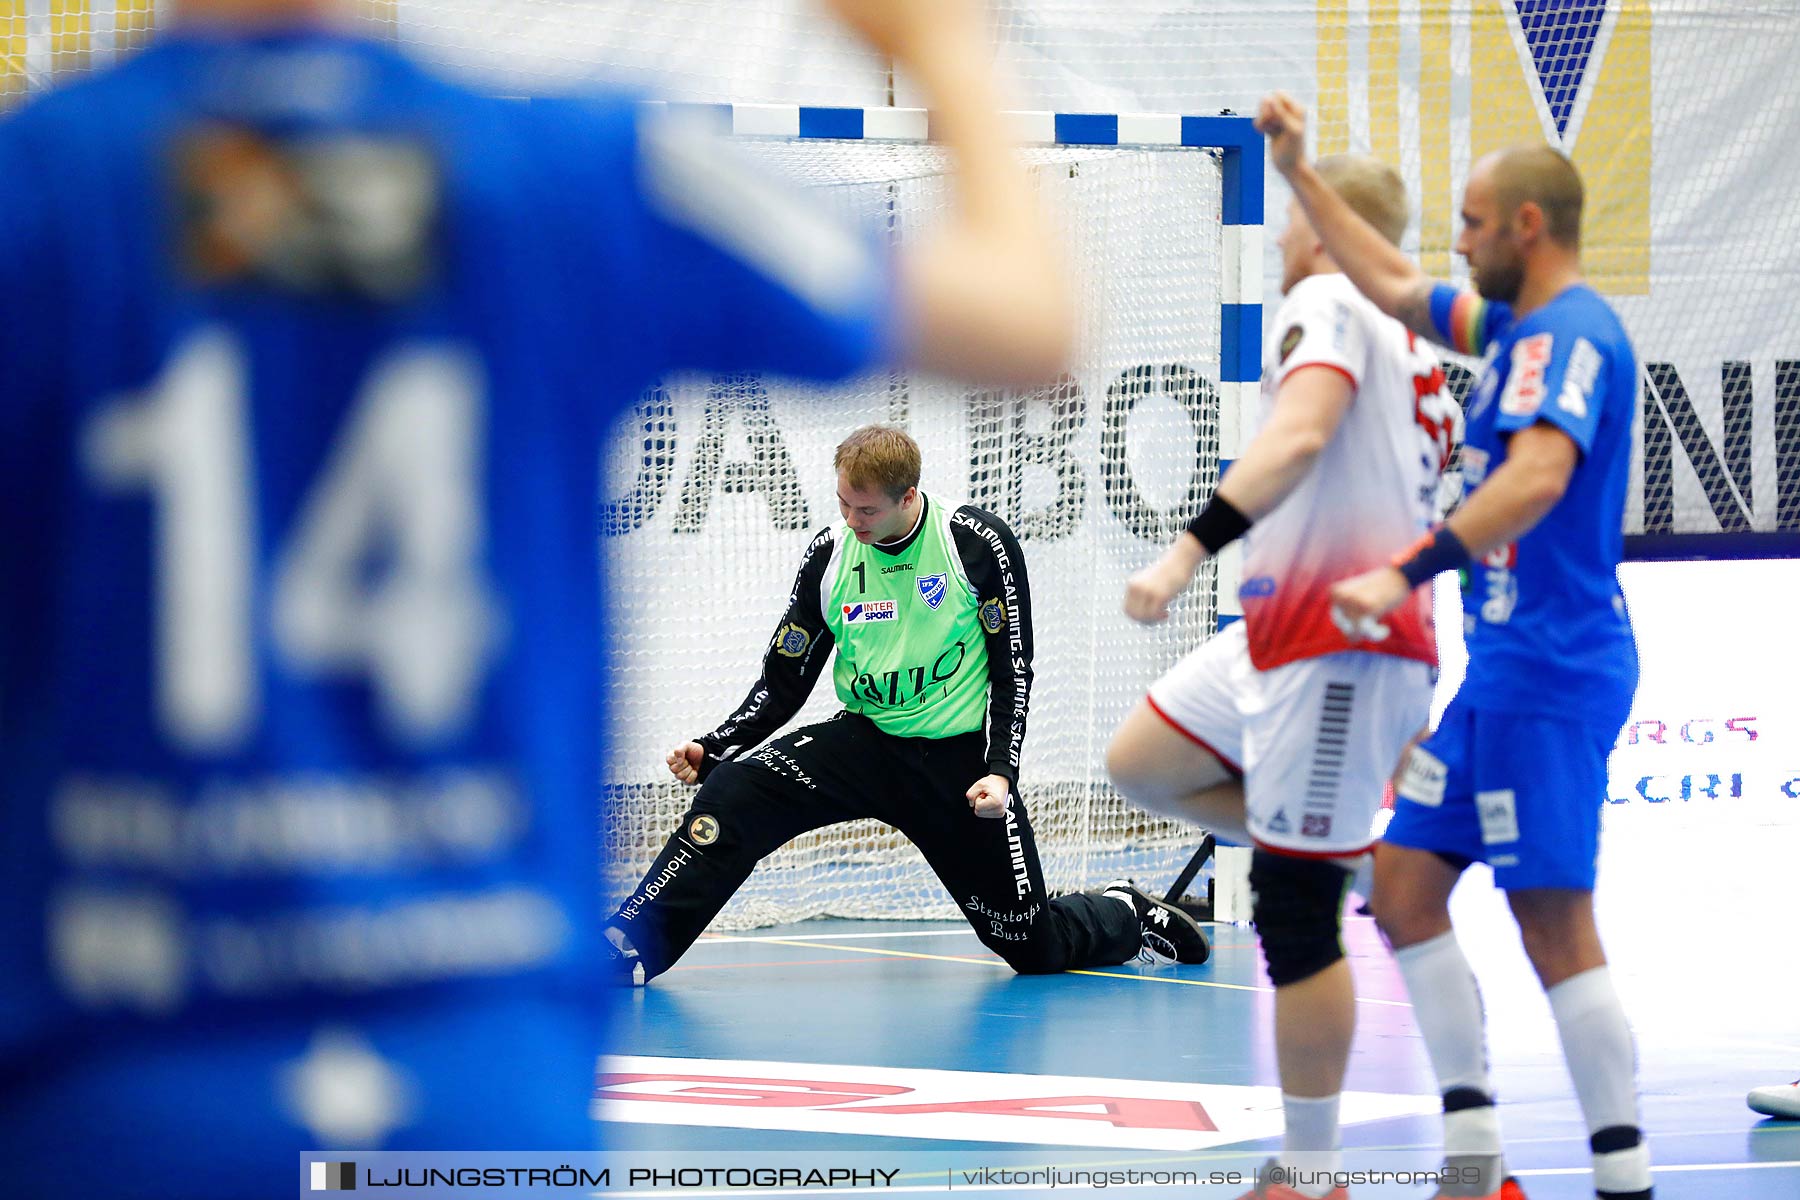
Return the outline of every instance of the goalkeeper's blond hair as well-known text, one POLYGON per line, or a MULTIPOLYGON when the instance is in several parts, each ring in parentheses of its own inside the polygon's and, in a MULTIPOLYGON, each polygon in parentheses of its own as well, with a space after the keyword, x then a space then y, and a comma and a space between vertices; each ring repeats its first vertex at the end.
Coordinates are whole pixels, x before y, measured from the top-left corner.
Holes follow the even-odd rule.
POLYGON ((876 424, 862 427, 852 433, 837 446, 833 465, 857 491, 879 488, 892 500, 900 500, 908 489, 918 486, 921 472, 921 453, 918 444, 903 430, 894 426, 876 424))

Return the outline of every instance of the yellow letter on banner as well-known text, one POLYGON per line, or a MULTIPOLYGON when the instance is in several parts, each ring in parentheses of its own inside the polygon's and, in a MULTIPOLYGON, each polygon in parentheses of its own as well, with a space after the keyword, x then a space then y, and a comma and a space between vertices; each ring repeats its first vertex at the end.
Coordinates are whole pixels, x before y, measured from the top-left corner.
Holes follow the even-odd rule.
POLYGON ((1651 19, 1649 0, 1623 0, 1584 124, 1594 134, 1578 140, 1575 159, 1582 172, 1587 192, 1583 256, 1584 268, 1597 287, 1612 294, 1648 294, 1650 286, 1651 205, 1653 148, 1651 104, 1651 19))
MULTIPOLYGON (((1607 0, 1614 23, 1602 62, 1590 61, 1562 146, 1581 171, 1586 195, 1583 228, 1583 271, 1598 290, 1613 294, 1646 294, 1649 289, 1649 201, 1651 186, 1650 37, 1649 0, 1607 0)), ((1512 0, 1480 0, 1472 15, 1471 42, 1473 85, 1471 104, 1471 158, 1520 142, 1556 141, 1554 125, 1547 131, 1537 109, 1543 88, 1529 49, 1516 38, 1507 12, 1512 0)))
POLYGON ((1419 148, 1421 201, 1418 207, 1420 260, 1423 270, 1435 277, 1448 277, 1451 272, 1457 202, 1452 171, 1452 90, 1453 54, 1451 0, 1422 0, 1420 13, 1419 148))
POLYGON ((26 74, 27 42, 26 31, 26 0, 0 0, 0 110, 12 107, 27 91, 26 74))
POLYGON ((1316 154, 1322 156, 1346 152, 1350 147, 1348 104, 1349 87, 1348 36, 1348 0, 1318 0, 1316 14, 1316 58, 1317 92, 1315 124, 1317 128, 1316 154))
POLYGON ((92 15, 89 0, 50 0, 51 68, 56 75, 72 70, 84 70, 90 65, 92 25, 92 15))
POLYGON ((1564 121, 1558 130, 1542 76, 1530 42, 1559 36, 1562 28, 1536 27, 1528 37, 1514 0, 1417 0, 1417 87, 1408 90, 1401 0, 1367 0, 1367 25, 1351 30, 1349 0, 1315 0, 1318 154, 1364 148, 1397 167, 1417 169, 1420 259, 1432 275, 1450 275, 1463 171, 1484 153, 1521 142, 1548 142, 1570 153, 1583 175, 1587 198, 1584 226, 1584 269, 1597 288, 1611 294, 1644 294, 1649 286, 1652 129, 1650 0, 1585 0, 1565 6, 1570 16, 1598 19, 1582 77, 1559 76, 1564 121), (1366 67, 1352 79, 1351 37, 1366 37, 1366 67), (1458 46, 1465 37, 1468 62, 1458 64, 1458 46), (1410 114, 1416 113, 1416 145, 1409 135, 1410 114), (1359 88, 1367 106, 1351 104, 1359 88))

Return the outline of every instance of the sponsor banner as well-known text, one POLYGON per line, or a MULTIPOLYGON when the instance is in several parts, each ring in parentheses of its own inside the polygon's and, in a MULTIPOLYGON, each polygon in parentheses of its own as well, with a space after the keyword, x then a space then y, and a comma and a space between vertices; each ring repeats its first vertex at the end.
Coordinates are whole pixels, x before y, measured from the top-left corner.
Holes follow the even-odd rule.
MULTIPOLYGON (((1193 0, 1009 0, 999 50, 1023 109, 1071 113, 1248 113, 1276 82, 1310 106, 1318 151, 1368 150, 1399 167, 1415 217, 1403 244, 1435 277, 1467 278, 1455 245, 1461 194, 1473 164, 1490 151, 1521 142, 1546 142, 1567 152, 1585 176, 1584 263, 1588 276, 1618 307, 1647 367, 1629 532, 1771 531, 1800 524, 1800 419, 1800 319, 1791 300, 1800 257, 1792 216, 1800 166, 1789 151, 1796 89, 1791 68, 1794 6, 1750 0, 1480 0, 1257 0, 1197 5, 1193 0)), ((798 0, 686 0, 680 21, 620 14, 666 8, 653 0, 542 14, 520 0, 463 0, 495 14, 490 22, 444 22, 438 2, 396 0, 399 35, 438 62, 590 69, 653 79, 673 100, 866 106, 922 104, 919 92, 798 0)), ((1273 298, 1281 273, 1275 227, 1264 240, 1264 294, 1273 298)), ((1287 193, 1272 171, 1268 177, 1267 222, 1279 228, 1287 193)))
MULTIPOLYGON (((597 1119, 618 1122, 798 1131, 864 1137, 1192 1151, 1279 1136, 1283 1127, 1280 1088, 1076 1077, 798 1063, 622 1056, 603 1059, 592 1112, 597 1119)), ((1346 1126, 1398 1117, 1428 1115, 1442 1109, 1436 1096, 1345 1092, 1340 1117, 1346 1126)))
MULTIPOLYGON (((1634 943, 1654 941, 1654 921, 1640 930, 1641 915, 1674 911, 1752 912, 1772 903, 1800 857, 1800 708, 1791 686, 1800 673, 1800 641, 1784 633, 1800 583, 1800 561, 1627 563, 1619 573, 1631 614, 1640 658, 1640 679, 1630 714, 1616 736, 1605 796, 1584 798, 1603 807, 1597 895, 1609 956, 1629 971, 1634 943)), ((1453 589, 1440 586, 1437 617, 1443 646, 1437 713, 1459 687, 1465 666, 1453 589)), ((1642 950, 1645 977, 1658 974, 1662 942, 1642 950)), ((1506 821, 1498 805, 1486 805, 1483 820, 1506 821)))

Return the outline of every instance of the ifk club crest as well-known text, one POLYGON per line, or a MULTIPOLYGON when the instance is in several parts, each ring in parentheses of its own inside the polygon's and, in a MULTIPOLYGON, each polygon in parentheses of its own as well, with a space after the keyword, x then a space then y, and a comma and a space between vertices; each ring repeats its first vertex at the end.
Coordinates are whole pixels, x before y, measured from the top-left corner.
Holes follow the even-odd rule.
POLYGON ((920 577, 917 581, 918 590, 923 600, 931 609, 936 610, 942 602, 947 590, 947 576, 941 573, 920 577))

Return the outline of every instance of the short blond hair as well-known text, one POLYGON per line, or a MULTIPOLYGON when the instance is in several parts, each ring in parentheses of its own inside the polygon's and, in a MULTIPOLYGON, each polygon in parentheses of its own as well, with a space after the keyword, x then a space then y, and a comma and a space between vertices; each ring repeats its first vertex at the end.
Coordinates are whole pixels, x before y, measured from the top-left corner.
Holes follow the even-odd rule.
POLYGON ((1345 153, 1321 157, 1316 164, 1316 169, 1325 182, 1360 216, 1392 244, 1399 245, 1409 224, 1410 210, 1405 184, 1398 171, 1381 160, 1367 154, 1345 153))
POLYGON ((845 477, 852 488, 862 490, 878 487, 894 500, 902 499, 907 490, 918 485, 921 472, 921 453, 918 445, 910 435, 898 427, 878 424, 861 427, 852 433, 837 446, 833 462, 837 472, 845 477))

